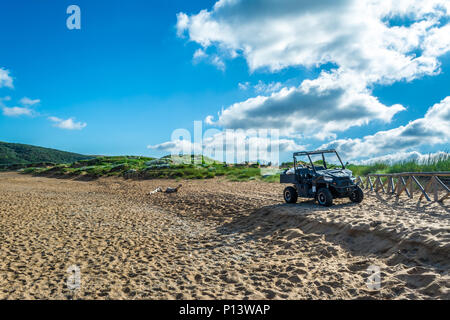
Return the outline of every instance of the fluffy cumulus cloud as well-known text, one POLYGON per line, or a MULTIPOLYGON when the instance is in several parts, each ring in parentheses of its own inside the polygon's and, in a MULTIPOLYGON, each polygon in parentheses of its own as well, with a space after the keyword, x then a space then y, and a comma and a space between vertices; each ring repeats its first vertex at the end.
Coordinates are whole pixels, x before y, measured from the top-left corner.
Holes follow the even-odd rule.
POLYGON ((185 36, 205 48, 216 46, 223 55, 230 57, 242 56, 246 59, 251 70, 262 68, 268 68, 273 71, 292 66, 315 66, 330 62, 347 69, 357 70, 371 81, 387 81, 405 78, 410 79, 420 75, 435 72, 438 65, 436 57, 449 50, 448 45, 448 33, 444 32, 447 26, 442 26, 443 19, 450 14, 450 3, 446 0, 331 0, 317 1, 295 0, 219 0, 211 10, 203 10, 193 15, 178 13, 177 31, 179 36, 185 36), (407 19, 412 22, 404 25, 390 25, 395 20, 407 19), (422 55, 417 55, 417 50, 421 51, 422 55))
POLYGON ((384 131, 380 131, 373 135, 369 135, 359 139, 340 139, 323 145, 321 148, 335 148, 349 158, 354 159, 364 156, 368 157, 379 156, 388 153, 393 153, 404 152, 422 145, 448 145, 450 142, 450 96, 444 99, 430 108, 428 110, 424 117, 410 122, 406 125, 389 130, 384 131))
POLYGON ((377 119, 388 123, 397 112, 404 110, 403 106, 399 105, 387 106, 382 104, 365 89, 360 87, 358 83, 352 84, 353 78, 346 76, 341 77, 341 81, 336 80, 337 75, 332 75, 324 72, 322 76, 315 80, 306 80, 298 87, 284 88, 267 96, 259 96, 237 103, 222 111, 216 124, 223 127, 235 129, 268 128, 281 129, 283 135, 289 135, 293 132, 297 133, 315 135, 318 139, 333 136, 335 132, 344 131, 353 126, 360 126, 372 120, 377 119))
POLYGON ((3 68, 0 68, 0 88, 4 87, 13 88, 13 80, 11 76, 9 71, 3 68))
POLYGON ((55 117, 49 117, 49 120, 53 122, 55 127, 57 127, 61 129, 70 130, 80 130, 84 129, 87 125, 86 123, 81 122, 77 122, 72 118, 66 119, 62 119, 55 117))
MULTIPOLYGON (((295 0, 219 0, 210 10, 206 9, 194 14, 178 13, 177 35, 198 44, 202 53, 211 52, 221 58, 221 62, 241 56, 246 60, 251 72, 262 69, 271 72, 276 72, 289 67, 320 67, 326 64, 334 67, 324 70, 316 79, 305 80, 297 87, 285 87, 278 85, 271 90, 256 90, 258 96, 234 104, 223 110, 215 122, 209 117, 209 122, 225 128, 277 128, 287 137, 312 136, 320 139, 331 138, 353 126, 361 126, 373 121, 389 122, 395 114, 406 109, 400 105, 385 105, 372 95, 372 87, 376 84, 388 85, 398 81, 409 81, 441 72, 439 57, 450 51, 450 2, 446 0, 333 0, 317 1, 295 0)), ((331 143, 355 157, 363 151, 375 155, 384 147, 388 150, 403 149, 428 143, 437 144, 447 140, 445 114, 435 115, 439 108, 447 108, 446 100, 431 108, 423 119, 418 119, 404 126, 360 139, 337 140, 331 143), (438 125, 429 127, 432 121, 437 121, 438 125)), ((241 90, 249 89, 249 83, 239 84, 241 90)))

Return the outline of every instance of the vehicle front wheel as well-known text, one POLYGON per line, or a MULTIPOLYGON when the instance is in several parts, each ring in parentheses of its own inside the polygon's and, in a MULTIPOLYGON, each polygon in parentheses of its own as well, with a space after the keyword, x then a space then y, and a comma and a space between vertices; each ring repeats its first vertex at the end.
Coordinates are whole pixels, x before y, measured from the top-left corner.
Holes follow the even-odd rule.
POLYGON ((327 188, 323 188, 319 189, 316 195, 316 198, 318 202, 320 205, 328 207, 332 205, 333 201, 333 197, 329 189, 327 188))
POLYGON ((296 203, 298 198, 298 195, 296 189, 292 187, 286 187, 284 191, 284 198, 287 204, 288 203, 296 203))
POLYGON ((351 193, 349 197, 352 202, 357 203, 361 203, 363 201, 364 195, 363 191, 362 190, 358 185, 352 193, 351 193))

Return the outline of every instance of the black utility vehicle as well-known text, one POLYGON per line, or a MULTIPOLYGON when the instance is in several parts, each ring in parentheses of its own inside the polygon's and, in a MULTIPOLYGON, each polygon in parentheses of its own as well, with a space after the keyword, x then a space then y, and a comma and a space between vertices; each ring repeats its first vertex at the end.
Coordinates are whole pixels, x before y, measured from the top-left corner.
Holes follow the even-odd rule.
POLYGON ((284 191, 284 198, 287 203, 296 203, 299 196, 305 198, 315 198, 321 206, 331 206, 334 198, 340 198, 349 197, 352 202, 359 203, 363 200, 364 194, 360 187, 355 184, 355 180, 350 170, 346 169, 338 153, 333 149, 330 150, 321 150, 309 152, 297 152, 293 154, 294 164, 294 168, 285 170, 280 176, 280 183, 286 183, 293 184, 293 186, 286 187, 284 191), (331 157, 336 157, 335 163, 329 162, 325 159, 331 157), (306 157, 308 161, 302 162, 298 161, 297 157, 306 157), (312 156, 316 157, 321 155, 321 159, 313 162, 312 156), (340 166, 335 164, 340 162, 340 166))

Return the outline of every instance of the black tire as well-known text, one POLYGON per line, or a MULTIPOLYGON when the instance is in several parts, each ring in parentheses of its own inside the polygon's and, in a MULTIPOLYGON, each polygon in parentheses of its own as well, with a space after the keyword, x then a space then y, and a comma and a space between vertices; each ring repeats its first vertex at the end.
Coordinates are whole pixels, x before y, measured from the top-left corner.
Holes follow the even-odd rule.
POLYGON ((286 202, 287 203, 296 203, 298 198, 298 194, 295 188, 293 187, 286 187, 283 194, 284 194, 284 198, 286 202))
POLYGON ((358 185, 354 191, 353 191, 349 197, 350 200, 355 203, 360 203, 362 202, 364 198, 364 194, 362 190, 358 185))
POLYGON ((318 190, 316 194, 316 198, 319 204, 323 206, 328 207, 332 205, 333 203, 333 197, 331 193, 328 188, 322 188, 318 190))

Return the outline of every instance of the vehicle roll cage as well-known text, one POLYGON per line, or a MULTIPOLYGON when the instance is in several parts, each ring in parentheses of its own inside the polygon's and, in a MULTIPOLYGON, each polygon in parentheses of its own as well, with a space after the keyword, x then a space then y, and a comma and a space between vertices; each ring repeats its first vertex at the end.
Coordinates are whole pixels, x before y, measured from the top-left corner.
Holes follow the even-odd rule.
POLYGON ((329 150, 325 150, 307 151, 296 152, 293 154, 294 164, 294 168, 296 175, 297 173, 297 157, 302 156, 307 156, 314 171, 316 174, 316 169, 310 155, 313 155, 322 154, 323 165, 327 170, 327 166, 324 154, 329 153, 335 153, 341 164, 343 169, 345 169, 345 166, 336 150, 334 149, 327 149, 329 150))

